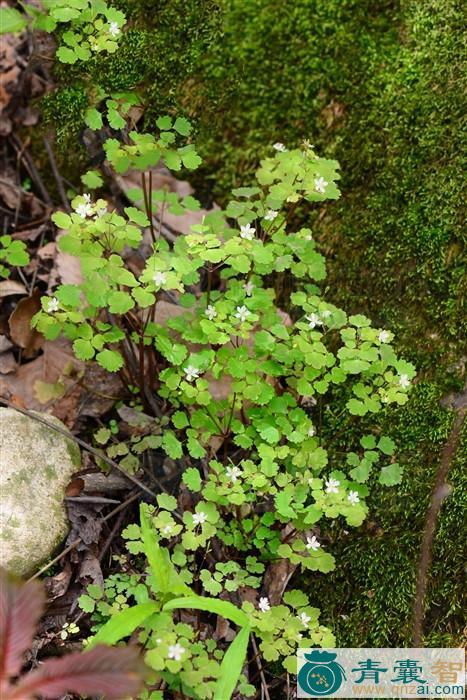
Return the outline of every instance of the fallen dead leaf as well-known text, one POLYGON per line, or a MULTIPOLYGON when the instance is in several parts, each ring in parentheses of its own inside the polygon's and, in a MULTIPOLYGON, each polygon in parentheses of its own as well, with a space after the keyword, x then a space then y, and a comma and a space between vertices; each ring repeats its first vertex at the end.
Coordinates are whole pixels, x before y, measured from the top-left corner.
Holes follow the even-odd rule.
POLYGON ((7 279, 0 282, 0 298, 13 295, 26 295, 27 291, 25 286, 22 283, 7 279))
POLYGON ((67 561, 62 571, 52 577, 45 578, 43 582, 46 590, 48 601, 52 601, 63 596, 67 591, 71 582, 72 570, 70 563, 67 561))
POLYGON ((275 563, 270 565, 267 570, 264 579, 264 588, 271 604, 272 605, 279 605, 285 590, 290 579, 297 567, 288 560, 282 559, 275 563))
POLYGON ((69 483, 66 488, 65 493, 66 497, 76 497, 80 495, 84 488, 85 483, 83 478, 79 477, 74 477, 69 483))
MULTIPOLYGON (((0 74, 3 76, 0 84, 0 112, 2 112, 8 105, 12 97, 12 87, 17 80, 21 72, 18 62, 18 54, 17 49, 22 41, 16 34, 4 34, 2 37, 0 53, 0 74)), ((11 123, 9 129, 6 133, 11 132, 11 123)))
POLYGON ((0 354, 0 374, 9 374, 16 371, 17 364, 15 358, 12 352, 7 352, 0 354))
POLYGON ((104 579, 100 563, 96 556, 90 551, 86 551, 82 560, 78 577, 81 582, 89 584, 89 583, 97 585, 103 590, 104 588, 104 579))
MULTIPOLYGON (((76 284, 78 285, 83 283, 83 279, 80 261, 78 257, 71 255, 60 250, 59 246, 57 244, 56 256, 55 263, 59 278, 62 284, 76 284)), ((64 233, 66 232, 62 231, 57 234, 57 242, 64 233)))
MULTIPOLYGON (((37 381, 49 383, 55 383, 60 377, 64 367, 71 361, 76 364, 77 372, 81 367, 81 363, 74 358, 70 344, 62 340, 45 341, 43 347, 43 353, 33 361, 20 365, 15 373, 0 377, 0 394, 6 397, 10 397, 17 403, 28 409, 44 411, 44 407, 38 399, 34 388, 37 381)), ((49 411, 58 417, 55 405, 49 411)), ((76 415, 76 409, 71 413, 76 415)))
POLYGON ((47 243, 43 246, 37 250, 37 256, 42 260, 48 260, 52 259, 53 260, 56 256, 56 243, 53 241, 47 243))
POLYGON ((13 348, 13 343, 8 339, 6 335, 0 335, 0 353, 6 352, 8 350, 12 348, 13 348))
POLYGON ((31 296, 20 300, 9 319, 10 336, 17 345, 24 349, 24 353, 25 357, 30 357, 44 345, 44 337, 31 327, 31 319, 41 308, 40 297, 41 293, 35 293, 31 296))
MULTIPOLYGON (((0 182, 0 197, 6 207, 12 210, 14 210, 20 206, 21 202, 21 195, 22 191, 20 187, 15 183, 14 179, 10 180, 11 174, 10 172, 5 172, 0 182)), ((13 178, 15 175, 13 171, 13 178)))
POLYGON ((98 543, 102 528, 102 522, 98 514, 103 506, 96 504, 87 504, 76 501, 67 501, 67 509, 69 518, 71 525, 71 530, 67 539, 67 545, 79 538, 83 543, 77 547, 81 550, 86 549, 89 545, 98 543))
POLYGON ((12 234, 12 238, 15 240, 30 241, 34 241, 38 238, 50 228, 49 223, 45 223, 37 227, 30 228, 26 228, 19 230, 12 234))

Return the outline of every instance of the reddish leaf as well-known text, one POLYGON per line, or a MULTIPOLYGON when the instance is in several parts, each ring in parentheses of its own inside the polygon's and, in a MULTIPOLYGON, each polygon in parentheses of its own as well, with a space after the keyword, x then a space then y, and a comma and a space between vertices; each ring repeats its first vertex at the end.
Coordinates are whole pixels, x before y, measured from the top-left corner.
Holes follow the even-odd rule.
POLYGON ((28 674, 8 693, 6 700, 30 700, 39 695, 45 698, 57 698, 67 693, 74 693, 92 697, 103 696, 108 700, 116 700, 128 697, 135 697, 140 689, 143 665, 137 648, 131 647, 125 649, 98 646, 86 653, 75 652, 59 659, 47 660, 39 669, 28 674))
POLYGON ((35 628, 43 610, 45 596, 41 586, 36 580, 23 584, 19 584, 11 579, 4 570, 0 568, 0 681, 10 678, 18 674, 21 668, 23 655, 30 647, 33 640, 35 628))

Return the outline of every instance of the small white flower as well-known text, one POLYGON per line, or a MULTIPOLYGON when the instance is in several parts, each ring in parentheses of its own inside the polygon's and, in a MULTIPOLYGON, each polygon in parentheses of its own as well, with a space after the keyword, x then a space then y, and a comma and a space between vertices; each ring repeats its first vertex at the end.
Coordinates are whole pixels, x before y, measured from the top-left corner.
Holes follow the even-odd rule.
POLYGON ((386 330, 382 330, 379 334, 378 336, 378 340, 382 343, 387 343, 389 342, 391 337, 390 332, 386 330))
POLYGON ((314 535, 311 538, 307 536, 306 548, 307 550, 311 550, 316 551, 322 546, 314 535))
POLYGON ((304 612, 303 612, 298 616, 300 621, 302 622, 305 627, 308 627, 309 622, 311 621, 311 617, 304 612))
POLYGON ((209 320, 212 320, 217 317, 217 312, 214 306, 212 305, 208 305, 205 310, 205 314, 209 320))
POLYGON ((76 212, 80 217, 84 219, 91 215, 93 213, 93 209, 91 203, 87 201, 85 201, 77 206, 76 208, 76 212))
POLYGON ((247 296, 251 296, 255 287, 255 286, 251 280, 244 285, 244 289, 245 293, 247 296))
POLYGON ((303 238, 308 241, 312 241, 313 239, 313 237, 311 233, 308 234, 303 238))
POLYGON ((307 430, 308 437, 313 437, 316 433, 315 427, 313 426, 312 426, 307 430))
POLYGON ((163 533, 166 534, 170 534, 172 530, 172 526, 169 524, 163 528, 163 533))
POLYGON ((237 480, 242 474, 242 472, 238 467, 234 466, 232 467, 228 466, 227 468, 226 466, 226 471, 227 475, 234 484, 237 480))
POLYGON ((91 195, 87 193, 86 193, 82 195, 84 199, 86 204, 91 204, 91 195))
POLYGON ((193 523, 197 525, 201 525, 206 522, 207 518, 207 516, 205 512, 201 511, 198 513, 194 513, 193 516, 193 523))
POLYGON ((310 315, 305 316, 306 319, 309 323, 309 327, 310 329, 314 329, 317 325, 322 325, 322 321, 319 316, 315 313, 311 313, 310 315))
POLYGON ((331 311, 326 309, 321 312, 321 317, 325 319, 330 317, 331 315, 331 311))
POLYGON ((247 225, 242 225, 240 228, 241 232, 240 233, 240 237, 247 240, 252 240, 255 236, 255 229, 249 224, 245 224, 247 225))
POLYGON ((115 37, 119 35, 120 33, 120 29, 117 23, 117 22, 112 21, 114 22, 111 22, 109 28, 109 32, 112 37, 115 37))
POLYGON ((325 181, 323 177, 320 177, 314 180, 314 186, 316 191, 321 194, 324 194, 326 188, 329 183, 325 181))
POLYGON ((410 381, 407 374, 401 374, 399 379, 399 383, 402 388, 408 388, 410 385, 410 381))
POLYGON ((269 209, 266 213, 264 217, 265 220, 268 221, 273 221, 277 216, 279 212, 271 209, 269 209))
POLYGON ((326 493, 338 493, 338 488, 340 484, 339 480, 333 478, 329 478, 325 483, 326 489, 326 493))
POLYGON ((235 314, 235 318, 239 319, 242 323, 246 321, 251 312, 249 311, 247 307, 243 305, 243 306, 238 306, 235 314))
POLYGON ((286 150, 286 148, 284 144, 280 142, 276 142, 273 146, 274 149, 279 152, 285 152, 286 150))
POLYGON ((191 382, 198 378, 200 374, 200 370, 192 365, 188 365, 184 370, 185 376, 186 381, 191 382))
POLYGON ((350 491, 347 498, 349 502, 353 505, 357 504, 360 500, 357 492, 355 491, 350 491))
POLYGON ((167 279, 165 273, 160 271, 156 271, 153 276, 153 280, 156 286, 162 286, 166 283, 167 279))
POLYGON ((53 313, 59 310, 59 302, 57 298, 56 297, 52 297, 52 298, 48 300, 47 308, 47 312, 49 313, 53 313))
POLYGON ((306 149, 313 149, 314 147, 314 145, 307 139, 306 138, 303 142, 303 147, 306 149))
POLYGON ((266 612, 270 610, 271 608, 269 601, 267 597, 261 597, 259 601, 259 602, 258 606, 261 611, 262 612, 266 612))
POLYGON ((184 647, 178 643, 177 644, 169 646, 168 649, 168 658, 176 661, 180 661, 182 657, 182 656, 185 652, 186 651, 184 647))
POLYGON ((154 641, 156 641, 156 644, 160 644, 162 641, 162 639, 160 638, 158 638, 154 641))

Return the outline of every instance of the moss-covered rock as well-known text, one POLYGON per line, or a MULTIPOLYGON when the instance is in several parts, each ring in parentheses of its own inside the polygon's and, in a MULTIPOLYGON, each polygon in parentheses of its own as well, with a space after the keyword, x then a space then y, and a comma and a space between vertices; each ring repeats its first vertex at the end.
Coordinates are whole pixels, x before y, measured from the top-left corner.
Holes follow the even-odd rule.
MULTIPOLYGON (((49 558, 68 533, 68 520, 63 502, 66 487, 73 473, 81 468, 80 450, 75 443, 61 434, 12 409, 0 408, 0 496, 1 500, 0 517, 0 565, 18 576, 25 576, 31 573, 49 558)), ((45 419, 65 429, 64 425, 54 417, 47 415, 45 419)))

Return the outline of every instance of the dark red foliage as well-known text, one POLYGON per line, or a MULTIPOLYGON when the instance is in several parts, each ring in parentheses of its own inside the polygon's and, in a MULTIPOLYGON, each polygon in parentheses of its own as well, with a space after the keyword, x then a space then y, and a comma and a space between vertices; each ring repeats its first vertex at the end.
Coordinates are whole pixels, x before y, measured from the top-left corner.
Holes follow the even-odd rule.
POLYGON ((70 654, 61 658, 47 660, 37 669, 15 680, 21 670, 23 656, 32 643, 34 631, 44 606, 45 596, 41 585, 37 582, 22 583, 14 581, 0 568, 0 699, 5 700, 32 700, 38 697, 51 699, 58 698, 67 693, 74 693, 85 696, 102 697, 112 700, 136 696, 140 687, 142 678, 142 663, 137 648, 131 647, 126 649, 97 646, 88 652, 70 654))

